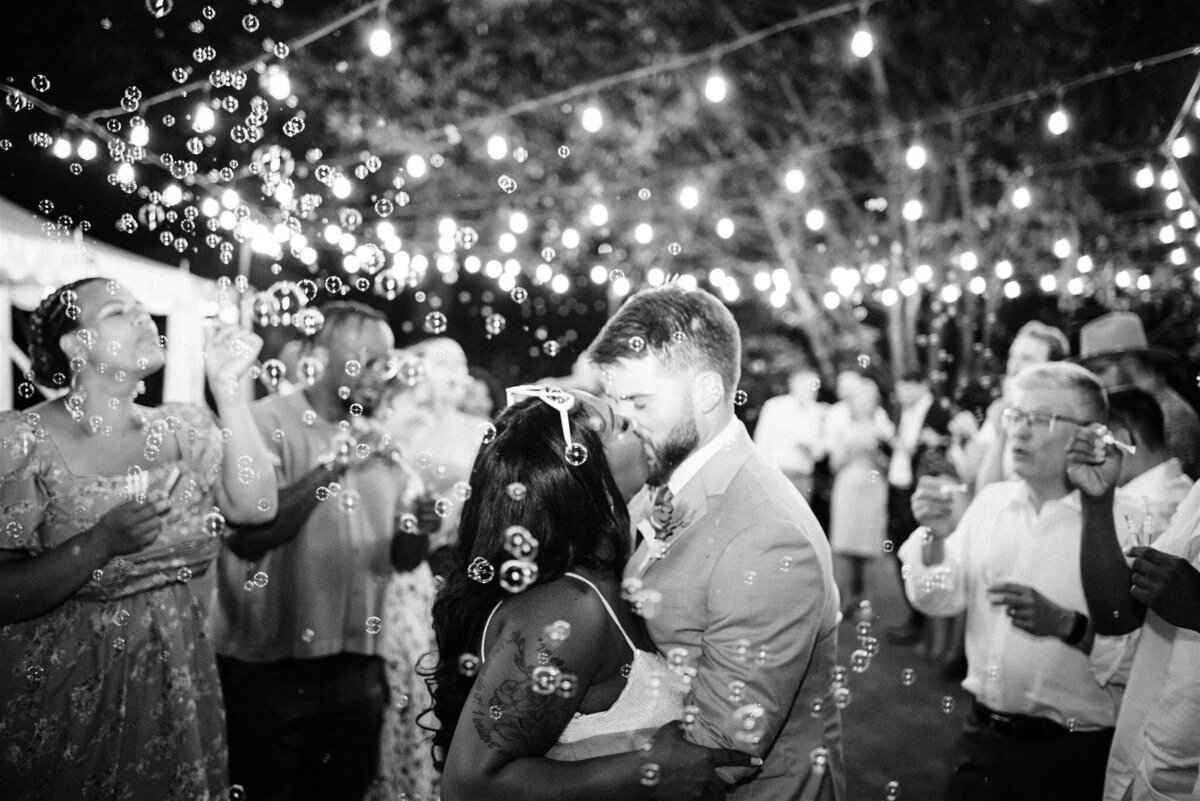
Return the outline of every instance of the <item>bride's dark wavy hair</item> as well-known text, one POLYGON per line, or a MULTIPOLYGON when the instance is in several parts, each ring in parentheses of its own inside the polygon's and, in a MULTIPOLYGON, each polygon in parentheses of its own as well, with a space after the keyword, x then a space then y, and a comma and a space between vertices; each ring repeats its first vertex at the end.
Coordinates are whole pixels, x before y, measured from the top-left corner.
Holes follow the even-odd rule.
POLYGON ((569 413, 572 441, 585 445, 589 457, 577 467, 566 462, 558 409, 534 397, 506 408, 495 421, 496 438, 480 448, 470 476, 471 494, 462 507, 458 543, 451 570, 432 607, 433 625, 438 649, 436 666, 417 669, 430 690, 434 705, 419 717, 435 716, 433 725, 420 724, 433 733, 434 764, 441 771, 461 712, 475 679, 460 671, 459 660, 464 653, 478 656, 483 625, 494 606, 511 595, 498 584, 499 567, 512 556, 504 549, 504 532, 512 525, 522 525, 539 541, 537 585, 558 579, 577 566, 620 577, 629 552, 629 518, 623 499, 607 464, 603 443, 588 423, 589 413, 578 401, 569 413), (497 577, 484 584, 467 576, 467 565, 480 556, 496 569, 497 577), (508 486, 523 483, 527 494, 519 501, 509 496, 508 486))

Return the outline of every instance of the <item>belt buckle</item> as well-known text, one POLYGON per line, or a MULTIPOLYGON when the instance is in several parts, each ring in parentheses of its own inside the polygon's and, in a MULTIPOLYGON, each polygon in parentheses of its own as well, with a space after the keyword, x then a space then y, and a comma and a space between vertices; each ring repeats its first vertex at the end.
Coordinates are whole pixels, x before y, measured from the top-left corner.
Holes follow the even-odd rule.
POLYGON ((988 711, 988 716, 992 728, 999 733, 1014 737, 1016 733, 1016 721, 1012 718, 992 711, 988 711))

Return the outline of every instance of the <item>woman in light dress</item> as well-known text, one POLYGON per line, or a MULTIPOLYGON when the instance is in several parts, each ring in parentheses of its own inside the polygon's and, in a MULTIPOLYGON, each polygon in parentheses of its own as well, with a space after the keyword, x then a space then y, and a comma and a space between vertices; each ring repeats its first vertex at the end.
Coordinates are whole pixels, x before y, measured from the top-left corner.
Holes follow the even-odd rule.
POLYGON ((275 475, 267 449, 249 415, 244 384, 262 343, 255 335, 230 327, 213 331, 205 350, 206 370, 221 422, 203 406, 175 402, 151 409, 135 402, 141 380, 163 368, 164 354, 153 319, 130 292, 115 282, 93 277, 52 292, 31 317, 31 351, 35 375, 44 386, 68 386, 68 394, 24 411, 0 412, 0 672, 0 795, 9 800, 91 798, 157 801, 226 798, 228 786, 224 715, 208 616, 212 563, 218 552, 225 523, 259 524, 274 516, 275 475))
POLYGON ((894 436, 895 428, 881 404, 879 387, 874 381, 856 372, 844 371, 838 377, 838 393, 841 400, 830 409, 826 422, 827 442, 834 478, 831 499, 830 541, 835 557, 835 570, 842 596, 843 613, 856 606, 865 594, 865 575, 868 562, 882 554, 886 534, 888 485, 885 471, 887 463, 882 446, 894 436))

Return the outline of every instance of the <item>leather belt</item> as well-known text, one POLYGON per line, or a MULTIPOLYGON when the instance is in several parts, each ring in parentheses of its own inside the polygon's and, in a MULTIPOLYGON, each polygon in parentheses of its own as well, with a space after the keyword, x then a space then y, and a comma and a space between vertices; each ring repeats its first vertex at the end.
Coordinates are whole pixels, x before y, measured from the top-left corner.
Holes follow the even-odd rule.
POLYGON ((1103 730, 1090 729, 1086 731, 1075 732, 1060 724, 1047 718, 1009 713, 1002 713, 992 710, 975 700, 973 707, 973 713, 976 721, 1002 736, 1024 739, 1043 740, 1052 739, 1077 734, 1096 733, 1103 730))

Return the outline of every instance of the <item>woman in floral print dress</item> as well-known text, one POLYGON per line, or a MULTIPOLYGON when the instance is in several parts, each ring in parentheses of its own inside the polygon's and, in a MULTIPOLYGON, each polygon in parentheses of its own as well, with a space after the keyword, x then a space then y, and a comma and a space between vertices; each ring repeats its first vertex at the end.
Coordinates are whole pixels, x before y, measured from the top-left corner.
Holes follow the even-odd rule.
POLYGON ((231 327, 212 332, 205 354, 208 374, 225 431, 204 407, 172 403, 153 410, 133 403, 141 379, 163 367, 163 351, 153 321, 133 295, 114 282, 90 278, 52 292, 33 315, 30 348, 36 377, 46 386, 70 384, 70 393, 25 412, 0 412, 0 642, 0 794, 9 799, 150 800, 227 798, 223 709, 207 615, 212 589, 208 568, 219 550, 224 519, 251 524, 272 518, 276 497, 274 472, 239 388, 262 343, 255 336, 231 327))

